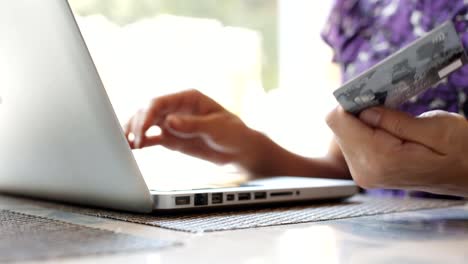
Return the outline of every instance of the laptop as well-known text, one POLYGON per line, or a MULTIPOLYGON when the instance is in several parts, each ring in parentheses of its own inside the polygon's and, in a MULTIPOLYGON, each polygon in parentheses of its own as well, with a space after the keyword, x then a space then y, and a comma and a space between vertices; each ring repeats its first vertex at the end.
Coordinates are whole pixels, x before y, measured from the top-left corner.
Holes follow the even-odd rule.
POLYGON ((32 197, 134 212, 143 212, 200 209, 274 203, 346 198, 356 193, 359 189, 352 181, 311 178, 287 177, 277 177, 248 182, 233 186, 199 189, 159 191, 157 187, 148 188, 134 158, 75 20, 67 0, 16 0, 2 1, 0 12, 0 192, 32 197))

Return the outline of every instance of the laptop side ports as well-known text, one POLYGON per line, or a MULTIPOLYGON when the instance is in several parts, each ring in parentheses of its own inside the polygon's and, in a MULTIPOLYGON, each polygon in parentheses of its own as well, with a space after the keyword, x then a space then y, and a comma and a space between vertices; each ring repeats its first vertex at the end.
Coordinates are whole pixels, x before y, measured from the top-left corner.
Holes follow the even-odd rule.
POLYGON ((254 194, 254 198, 255 200, 262 199, 266 199, 267 197, 267 193, 265 192, 255 192, 254 194))
POLYGON ((226 197, 226 201, 234 201, 235 199, 235 195, 233 194, 227 194, 226 197))
POLYGON ((195 194, 194 203, 195 206, 201 206, 208 205, 208 194, 206 193, 197 193, 199 194, 195 194))
POLYGON ((214 204, 222 204, 223 202, 223 193, 213 193, 211 196, 211 203, 214 204))
POLYGON ((251 193, 239 193, 238 195, 238 199, 239 201, 246 200, 250 200, 251 198, 251 193))
POLYGON ((175 197, 175 204, 180 206, 181 205, 190 205, 190 200, 191 200, 190 198, 192 197, 188 196, 178 196, 180 197, 175 197))
POLYGON ((293 196, 294 193, 290 191, 285 191, 283 192, 274 192, 270 193, 270 197, 278 197, 289 196, 293 196))

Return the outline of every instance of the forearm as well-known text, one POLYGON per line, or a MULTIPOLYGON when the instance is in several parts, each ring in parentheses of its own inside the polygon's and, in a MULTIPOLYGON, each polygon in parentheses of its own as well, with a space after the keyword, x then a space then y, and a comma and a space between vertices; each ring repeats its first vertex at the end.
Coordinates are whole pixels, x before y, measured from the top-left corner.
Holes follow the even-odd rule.
POLYGON ((285 149, 274 142, 266 136, 253 130, 252 143, 248 144, 253 148, 247 152, 253 155, 246 155, 247 158, 242 160, 239 165, 246 170, 254 177, 258 178, 272 176, 302 176, 328 178, 351 178, 348 169, 340 151, 336 144, 332 144, 329 154, 322 158, 310 158, 295 154, 285 149))

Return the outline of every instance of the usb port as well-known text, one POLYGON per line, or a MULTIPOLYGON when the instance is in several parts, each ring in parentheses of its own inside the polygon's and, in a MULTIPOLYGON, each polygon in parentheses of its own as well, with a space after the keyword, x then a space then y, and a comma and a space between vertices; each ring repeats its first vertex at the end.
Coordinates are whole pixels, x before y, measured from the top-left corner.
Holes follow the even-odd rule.
POLYGON ((211 203, 214 204, 222 204, 223 202, 223 193, 213 193, 211 199, 212 197, 212 199, 211 203))
POLYGON ((189 205, 190 203, 190 196, 183 196, 179 197, 176 197, 175 200, 175 204, 178 205, 189 205))
POLYGON ((238 194, 238 198, 239 202, 241 200, 250 200, 251 198, 251 194, 249 193, 240 193, 238 194))
POLYGON ((255 192, 254 194, 254 198, 257 199, 266 199, 267 195, 266 192, 255 192))
POLYGON ((227 194, 226 196, 226 200, 229 201, 234 201, 235 199, 235 195, 233 194, 227 194))

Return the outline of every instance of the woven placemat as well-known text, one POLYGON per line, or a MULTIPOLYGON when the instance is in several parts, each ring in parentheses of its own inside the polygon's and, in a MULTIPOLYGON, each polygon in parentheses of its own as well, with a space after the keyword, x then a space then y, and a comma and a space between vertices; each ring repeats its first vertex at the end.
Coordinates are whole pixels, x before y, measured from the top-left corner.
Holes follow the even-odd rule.
POLYGON ((0 262, 21 261, 47 259, 95 255, 100 254, 128 253, 138 251, 155 250, 173 244, 161 240, 144 238, 100 229, 92 228, 22 213, 15 212, 8 210, 0 210, 0 262))
POLYGON ((356 196, 343 202, 325 203, 313 203, 306 205, 257 209, 224 211, 216 212, 192 213, 168 215, 146 214, 136 214, 68 205, 31 200, 38 206, 56 209, 76 213, 119 220, 164 228, 168 229, 195 233, 220 231, 241 229, 311 222, 357 217, 426 209, 450 207, 465 204, 465 201, 407 198, 403 199, 397 198, 383 198, 356 196))

